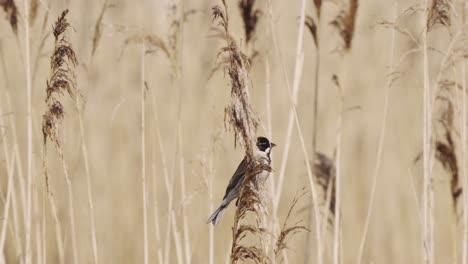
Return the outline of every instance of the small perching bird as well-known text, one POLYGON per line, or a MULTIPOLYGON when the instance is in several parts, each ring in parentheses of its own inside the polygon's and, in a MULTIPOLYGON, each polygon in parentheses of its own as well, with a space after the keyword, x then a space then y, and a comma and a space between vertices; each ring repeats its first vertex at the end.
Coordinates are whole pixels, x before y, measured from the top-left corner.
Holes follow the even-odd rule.
MULTIPOLYGON (((244 158, 237 168, 228 185, 224 196, 220 206, 216 209, 208 219, 207 223, 211 222, 213 226, 217 224, 222 216, 224 211, 233 199, 239 198, 240 191, 247 171, 247 159, 245 156, 244 158)), ((271 142, 267 138, 263 137, 258 137, 256 143, 257 149, 254 151, 255 159, 261 164, 270 166, 271 162, 271 158, 270 155, 272 148, 277 145, 271 142)), ((256 177, 264 180, 269 176, 269 171, 264 170, 257 174, 256 177)))

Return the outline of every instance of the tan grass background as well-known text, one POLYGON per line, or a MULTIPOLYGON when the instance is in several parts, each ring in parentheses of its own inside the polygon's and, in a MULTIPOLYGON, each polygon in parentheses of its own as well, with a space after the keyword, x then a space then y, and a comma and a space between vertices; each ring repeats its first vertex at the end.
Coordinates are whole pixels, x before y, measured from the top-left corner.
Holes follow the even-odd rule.
MULTIPOLYGON (((90 163, 95 210, 99 259, 101 263, 141 263, 143 259, 143 214, 141 198, 140 101, 141 51, 139 45, 123 46, 125 39, 136 33, 144 32, 167 38, 170 2, 164 0, 116 1, 103 17, 103 34, 92 62, 90 58, 94 27, 104 1, 81 0, 77 1, 41 1, 38 18, 31 30, 31 49, 33 61, 39 56, 32 92, 34 159, 33 231, 41 219, 43 190, 41 126, 50 55, 53 45, 51 36, 46 41, 43 54, 37 54, 46 5, 50 6, 50 16, 45 29, 50 30, 53 22, 64 8, 71 9, 68 17, 73 29, 69 34, 80 64, 76 71, 78 88, 85 102, 83 116, 90 163)), ((234 149, 233 136, 224 130, 224 109, 230 97, 229 81, 221 70, 208 79, 223 41, 210 37, 212 24, 211 9, 219 1, 183 1, 184 10, 197 9, 183 26, 181 60, 182 72, 180 85, 172 80, 170 63, 160 50, 146 56, 146 80, 148 84, 146 115, 146 139, 147 174, 149 178, 149 255, 151 263, 158 263, 157 248, 164 245, 169 208, 159 144, 164 146, 169 173, 173 173, 176 184, 173 203, 178 231, 182 233, 182 215, 188 216, 191 263, 208 263, 210 226, 206 224, 210 203, 217 205, 224 193, 226 185, 243 155, 242 148, 234 149), (181 115, 184 165, 186 181, 186 200, 181 199, 179 157, 175 153, 179 87, 183 87, 181 115), (154 210, 157 210, 163 244, 157 243, 154 210), (213 180, 212 201, 205 176, 213 180), (156 125, 161 130, 162 142, 156 138, 156 125), (211 174, 207 164, 211 160, 213 164, 211 174), (160 119, 155 123, 154 108, 160 119)), ((393 1, 362 0, 359 4, 356 28, 351 51, 344 55, 334 52, 339 44, 338 33, 328 24, 340 9, 330 1, 325 1, 322 11, 321 67, 318 124, 318 150, 329 155, 333 154, 338 113, 338 92, 332 81, 332 74, 340 75, 340 82, 345 91, 345 107, 360 107, 343 115, 342 166, 342 263, 355 263, 365 221, 383 112, 384 90, 390 72, 389 57, 392 31, 379 25, 380 20, 392 20, 394 9, 393 1)), ((417 263, 422 261, 420 220, 408 170, 422 147, 422 60, 418 52, 404 61, 398 70, 402 75, 390 90, 390 107, 380 173, 378 177, 375 207, 371 220, 364 263, 417 263)), ((271 83, 272 139, 278 146, 274 151, 273 170, 278 171, 285 140, 290 101, 280 64, 268 27, 266 1, 258 0, 256 5, 264 10, 255 37, 255 48, 260 52, 251 69, 251 100, 265 127, 267 118, 266 83, 271 83), (271 78, 267 81, 265 73, 266 57, 270 63, 271 78)), ((8 151, 12 152, 16 136, 24 175, 26 160, 26 99, 22 21, 16 39, 6 19, 0 19, 0 47, 5 63, 0 71, 0 118, 4 119, 4 132, 8 151), (10 119, 17 128, 14 132, 10 119)), ((77 111, 72 100, 65 97, 65 117, 63 128, 63 144, 74 190, 79 263, 92 263, 92 256, 86 186, 77 111)), ((460 242, 462 226, 452 212, 448 176, 437 163, 434 171, 436 196, 435 263, 454 263, 460 260, 460 242)), ((290 83, 293 78, 300 1, 274 1, 272 5, 274 27, 290 83)), ((311 148, 315 46, 307 31, 304 37, 305 60, 297 108, 307 146, 311 148)), ((297 134, 294 130, 279 213, 281 224, 295 194, 301 187, 308 187, 307 173, 297 134)), ((57 204, 64 236, 67 262, 71 261, 67 195, 60 163, 54 149, 50 146, 48 164, 50 171, 51 189, 57 204)), ((232 204, 214 231, 214 263, 224 263, 229 251, 234 210, 232 204)), ((302 233, 289 240, 289 263, 303 263, 306 233, 302 233)), ((236 1, 228 1, 231 31, 237 41, 242 42, 244 34, 236 1)), ((47 210, 47 263, 57 263, 53 220, 47 210)), ((3 255, 7 263, 18 263, 17 246, 23 244, 9 230, 3 255)), ((404 36, 396 33, 396 58, 413 47, 404 36)), ((447 34, 441 30, 434 33, 430 41, 443 49, 449 42, 447 34)), ((0 183, 5 197, 7 183, 5 158, 2 151, 0 163, 0 183)), ((300 202, 301 211, 294 215, 294 220, 308 219, 308 198, 300 202)), ((415 18, 405 20, 406 26, 415 34, 420 34, 420 21, 415 18)), ((412 169, 419 193, 422 174, 419 164, 412 169)), ((331 231, 327 230, 326 263, 331 262, 331 231)), ((438 68, 442 56, 431 55, 430 65, 432 72, 438 68)), ((171 235, 170 263, 177 263, 174 241, 171 235)), ((399 1, 399 13, 417 1, 399 1)), ((306 15, 314 13, 313 1, 307 1, 306 15)), ((257 134, 266 135, 267 131, 261 127, 257 134)), ((34 231, 32 245, 35 253, 36 240, 34 231)), ((4 200, 0 200, 0 208, 3 212, 4 200)))

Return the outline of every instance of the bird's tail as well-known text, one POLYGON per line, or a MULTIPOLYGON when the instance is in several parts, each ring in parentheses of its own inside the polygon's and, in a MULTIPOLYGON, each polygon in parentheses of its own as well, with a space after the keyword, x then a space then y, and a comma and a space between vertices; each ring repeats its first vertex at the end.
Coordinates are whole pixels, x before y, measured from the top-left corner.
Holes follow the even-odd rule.
POLYGON ((226 207, 224 204, 221 204, 212 214, 209 218, 208 217, 207 223, 210 223, 210 221, 213 225, 214 226, 218 223, 222 216, 226 207))

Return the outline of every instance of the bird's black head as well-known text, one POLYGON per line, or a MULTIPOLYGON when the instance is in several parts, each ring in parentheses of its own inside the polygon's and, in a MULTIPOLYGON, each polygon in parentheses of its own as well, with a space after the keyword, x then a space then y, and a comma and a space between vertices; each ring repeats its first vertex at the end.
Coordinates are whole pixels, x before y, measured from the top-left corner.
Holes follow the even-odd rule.
POLYGON ((273 147, 277 145, 273 143, 268 140, 267 138, 263 137, 259 137, 257 138, 257 142, 256 144, 259 150, 264 152, 268 150, 272 151, 271 150, 272 146, 273 147))

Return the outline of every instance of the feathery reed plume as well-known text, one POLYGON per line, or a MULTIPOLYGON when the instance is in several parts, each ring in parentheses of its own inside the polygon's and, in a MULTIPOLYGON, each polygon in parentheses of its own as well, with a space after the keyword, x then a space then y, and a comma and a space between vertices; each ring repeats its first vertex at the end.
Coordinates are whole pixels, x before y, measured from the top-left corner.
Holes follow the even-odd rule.
POLYGON ((249 160, 252 160, 253 154, 253 142, 255 139, 255 132, 258 125, 258 119, 251 106, 249 103, 248 88, 249 80, 247 66, 248 62, 244 54, 239 51, 235 42, 231 42, 228 47, 223 48, 223 52, 229 52, 230 60, 228 68, 228 73, 231 80, 231 103, 225 110, 225 121, 234 132, 235 133, 236 141, 239 140, 246 149, 247 156, 249 160))
POLYGON ((59 130, 62 120, 64 116, 63 106, 59 101, 55 100, 51 100, 46 113, 43 117, 44 118, 42 127, 43 137, 43 143, 45 146, 48 138, 58 146, 60 143, 59 130))
POLYGON ((228 26, 229 21, 228 18, 226 5, 224 5, 225 9, 224 11, 218 6, 212 7, 213 17, 213 21, 217 20, 219 25, 224 29, 227 46, 223 47, 217 57, 222 57, 222 61, 226 63, 227 70, 231 81, 231 102, 229 106, 225 108, 225 118, 226 126, 233 130, 235 135, 235 143, 240 142, 246 149, 246 155, 249 161, 253 161, 253 143, 255 139, 255 132, 259 121, 257 116, 254 112, 249 102, 248 90, 249 82, 248 70, 249 64, 248 57, 243 53, 239 49, 236 42, 230 37, 228 26))
POLYGON ((14 1, 12 0, 0 0, 0 5, 3 9, 6 14, 9 21, 11 27, 16 36, 17 33, 18 19, 18 11, 17 6, 16 6, 14 1))
POLYGON ((47 142, 48 137, 53 143, 54 141, 56 149, 61 147, 60 136, 59 137, 60 124, 64 116, 63 106, 58 98, 66 93, 73 98, 77 95, 74 68, 78 64, 77 59, 71 45, 65 35, 65 32, 70 25, 65 17, 69 10, 64 10, 53 27, 53 34, 55 38, 55 48, 51 58, 51 74, 49 80, 47 81, 46 96, 45 100, 48 108, 44 116, 42 129, 43 131, 44 146, 47 142))
POLYGON ((288 249, 287 242, 291 237, 304 231, 311 232, 308 228, 300 224, 302 220, 297 222, 290 226, 288 226, 288 221, 291 216, 293 211, 300 199, 304 197, 306 193, 305 188, 302 188, 302 194, 297 193, 293 199, 292 203, 290 207, 284 223, 281 229, 280 234, 277 239, 276 244, 274 251, 275 258, 277 263, 280 263, 280 256, 281 258, 280 252, 285 249, 288 249))
POLYGON ((335 27, 338 31, 342 40, 344 43, 344 49, 348 51, 351 47, 353 37, 355 29, 355 23, 357 15, 358 5, 358 0, 350 0, 348 10, 341 10, 337 16, 330 24, 335 27))
POLYGON ((218 6, 212 7, 213 17, 213 21, 217 21, 219 26, 224 30, 225 39, 227 46, 222 48, 218 56, 222 56, 231 81, 231 102, 225 109, 225 126, 234 132, 235 138, 235 146, 238 141, 245 149, 247 165, 246 174, 240 192, 232 230, 233 237, 230 260, 234 263, 245 260, 252 260, 258 263, 266 263, 270 261, 264 248, 254 245, 246 245, 243 240, 250 235, 263 246, 264 236, 268 231, 264 228, 263 217, 265 213, 264 202, 264 188, 263 183, 257 182, 255 175, 263 171, 271 171, 271 167, 263 164, 255 159, 254 152, 254 145, 256 130, 259 120, 249 101, 248 90, 249 81, 248 68, 249 63, 247 57, 239 49, 235 41, 230 37, 229 30, 229 20, 225 0, 222 0, 224 10, 218 6), (254 216, 256 224, 248 224, 249 215, 254 216))
MULTIPOLYGON (((459 134, 454 124, 456 111, 455 108, 456 104, 453 103, 451 97, 454 96, 453 88, 461 88, 459 84, 453 81, 447 80, 441 80, 439 84, 440 89, 436 98, 437 114, 435 118, 438 121, 435 125, 435 138, 434 143, 435 153, 435 157, 440 163, 444 169, 450 176, 450 185, 453 207, 456 212, 458 200, 463 191, 459 179, 459 162, 457 156, 456 142, 459 138, 459 134)), ((422 159, 422 153, 420 152, 413 161, 414 165, 422 159)))
POLYGON ((244 25, 246 40, 247 45, 250 41, 251 41, 254 34, 259 19, 262 13, 263 12, 259 9, 254 9, 255 0, 240 0, 239 3, 239 9, 240 9, 244 25))
POLYGON ((451 0, 432 0, 428 13, 426 24, 427 30, 429 31, 436 25, 441 25, 447 27, 451 26, 450 11, 451 0))
POLYGON ((264 214, 263 201, 263 183, 257 184, 256 185, 255 176, 259 173, 266 170, 271 171, 270 166, 260 164, 248 166, 246 174, 240 194, 234 221, 234 225, 232 229, 233 237, 231 252, 231 263, 238 263, 239 261, 252 260, 256 263, 268 263, 269 259, 264 249, 255 245, 247 245, 241 241, 250 234, 259 240, 260 244, 263 240, 263 236, 269 232, 266 229, 262 227, 262 214, 264 214), (254 213, 256 225, 247 223, 248 213, 254 213))
POLYGON ((60 130, 62 121, 64 117, 64 109, 60 100, 62 95, 67 94, 73 98, 79 96, 76 87, 76 79, 74 71, 75 67, 78 63, 76 56, 71 44, 68 39, 66 32, 70 25, 67 20, 68 8, 59 17, 53 27, 53 33, 55 40, 54 50, 50 61, 51 71, 46 90, 46 99, 47 109, 43 117, 42 130, 43 134, 44 154, 43 167, 46 183, 46 188, 49 192, 47 168, 46 162, 47 158, 47 138, 52 141, 59 155, 62 165, 68 193, 68 197, 72 247, 73 259, 73 263, 78 263, 78 255, 77 251, 75 222, 73 200, 73 191, 67 165, 63 154, 60 130))
MULTIPOLYGON (((438 122, 435 127, 437 133, 435 133, 435 140, 434 144, 435 150, 435 157, 451 177, 450 182, 451 196, 455 211, 456 209, 458 200, 463 191, 459 181, 459 164, 457 156, 456 143, 459 134, 454 125, 455 117, 455 105, 452 101, 450 93, 452 88, 459 88, 459 84, 448 80, 443 80, 439 82, 440 91, 436 98, 436 102, 439 110, 436 119, 438 122)), ((420 161, 422 157, 421 151, 412 162, 415 164, 420 161)))
POLYGON ((333 160, 325 155, 319 152, 317 152, 315 156, 314 169, 314 174, 320 187, 322 187, 324 195, 323 199, 325 202, 330 201, 325 205, 328 205, 328 208, 331 214, 329 220, 332 224, 333 220, 333 217, 335 213, 335 204, 336 194, 335 185, 336 169, 333 160))
POLYGON ((456 149, 456 145, 455 141, 457 138, 457 132, 455 126, 454 127, 455 106, 450 98, 453 88, 457 88, 457 83, 448 80, 444 80, 439 83, 440 89, 439 95, 436 98, 439 103, 440 111, 438 119, 441 131, 440 135, 436 133, 435 146, 435 156, 436 158, 451 177, 450 181, 451 183, 451 192, 454 210, 456 210, 458 200, 462 192, 459 181, 459 167, 456 149))
POLYGON ((454 207, 456 206, 458 199, 462 192, 462 188, 459 185, 459 178, 458 165, 457 158, 455 154, 455 148, 453 140, 451 134, 446 130, 445 138, 446 142, 439 140, 436 141, 436 158, 440 161, 444 168, 451 176, 451 191, 454 207))

